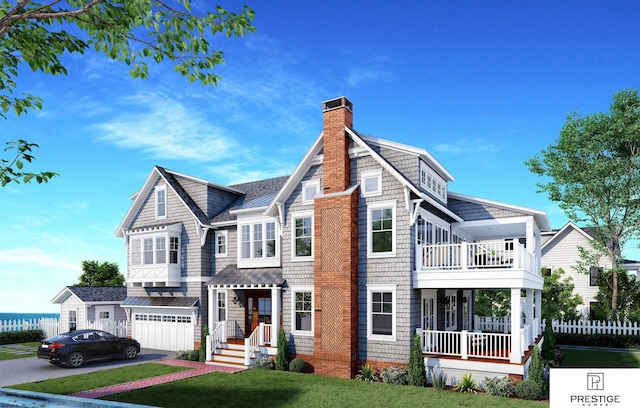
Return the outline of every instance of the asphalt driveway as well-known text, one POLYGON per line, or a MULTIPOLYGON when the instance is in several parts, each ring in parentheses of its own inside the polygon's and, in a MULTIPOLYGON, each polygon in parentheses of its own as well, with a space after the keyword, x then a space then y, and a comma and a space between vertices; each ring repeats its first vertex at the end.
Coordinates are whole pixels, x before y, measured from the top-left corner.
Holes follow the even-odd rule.
POLYGON ((36 357, 22 358, 17 359, 0 361, 0 387, 4 387, 13 385, 69 376, 74 375, 93 372, 102 370, 155 361, 174 357, 176 352, 146 349, 141 349, 140 354, 133 360, 119 359, 89 362, 79 368, 74 369, 52 365, 45 360, 41 360, 36 357))

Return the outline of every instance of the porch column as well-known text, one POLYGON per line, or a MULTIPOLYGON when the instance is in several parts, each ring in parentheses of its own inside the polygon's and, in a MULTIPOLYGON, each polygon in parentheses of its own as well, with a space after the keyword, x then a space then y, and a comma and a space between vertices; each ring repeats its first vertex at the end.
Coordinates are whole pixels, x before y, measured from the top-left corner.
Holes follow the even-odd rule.
POLYGON ((281 309, 280 300, 280 296, 281 288, 276 286, 271 288, 272 308, 271 321, 272 325, 271 332, 271 338, 270 340, 272 348, 278 345, 278 337, 280 326, 279 320, 281 309))
POLYGON ((536 332, 533 326, 533 321, 534 317, 533 312, 533 289, 526 289, 526 293, 525 316, 525 324, 530 325, 530 334, 528 339, 526 339, 528 343, 526 346, 533 344, 534 336, 536 332))
POLYGON ((208 310, 208 325, 210 333, 214 331, 214 314, 215 306, 217 302, 216 291, 212 286, 208 286, 208 306, 207 304, 208 310))
POLYGON ((514 363, 519 364, 521 361, 521 354, 522 350, 520 334, 520 329, 522 317, 521 316, 521 299, 520 288, 511 288, 511 346, 510 363, 514 363))
POLYGON ((537 332, 540 333, 542 321, 541 308, 541 295, 542 291, 540 290, 534 290, 535 298, 535 318, 537 318, 539 323, 539 327, 537 328, 537 332))

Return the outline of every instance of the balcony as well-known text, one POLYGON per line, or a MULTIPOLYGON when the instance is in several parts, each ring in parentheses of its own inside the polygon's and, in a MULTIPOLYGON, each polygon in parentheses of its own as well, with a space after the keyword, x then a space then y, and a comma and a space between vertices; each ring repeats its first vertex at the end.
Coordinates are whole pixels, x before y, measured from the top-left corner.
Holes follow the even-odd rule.
POLYGON ((465 242, 454 244, 417 245, 416 262, 416 269, 413 276, 413 288, 468 288, 472 289, 511 288, 525 288, 542 289, 542 280, 539 263, 535 256, 516 240, 501 240, 495 241, 465 242))
POLYGON ((150 265, 130 266, 126 282, 132 286, 153 287, 179 287, 181 284, 181 277, 180 266, 177 264, 148 264, 150 265))

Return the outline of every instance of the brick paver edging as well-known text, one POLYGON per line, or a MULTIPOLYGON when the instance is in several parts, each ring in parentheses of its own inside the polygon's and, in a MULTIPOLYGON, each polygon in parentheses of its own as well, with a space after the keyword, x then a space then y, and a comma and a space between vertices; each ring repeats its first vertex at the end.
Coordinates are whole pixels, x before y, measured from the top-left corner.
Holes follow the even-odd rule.
POLYGON ((214 372, 222 372, 233 373, 244 370, 241 368, 234 368, 211 365, 198 362, 172 359, 157 361, 158 363, 176 366, 188 367, 193 369, 188 370, 125 383, 108 386, 96 389, 79 392, 70 395, 76 397, 95 399, 114 394, 126 392, 184 379, 214 372))

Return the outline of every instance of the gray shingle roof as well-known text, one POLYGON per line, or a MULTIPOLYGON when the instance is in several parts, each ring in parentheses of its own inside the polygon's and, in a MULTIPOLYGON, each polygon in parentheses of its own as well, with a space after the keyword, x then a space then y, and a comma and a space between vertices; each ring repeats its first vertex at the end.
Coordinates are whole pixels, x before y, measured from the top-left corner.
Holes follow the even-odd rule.
POLYGON ((199 300, 197 297, 159 297, 127 297, 122 304, 123 307, 129 307, 133 306, 140 307, 163 307, 186 308, 190 308, 195 306, 199 300))
POLYGON ((238 269, 236 265, 229 265, 217 274, 209 281, 208 285, 231 286, 270 286, 274 285, 281 286, 284 282, 282 275, 282 268, 248 268, 238 269))
POLYGON ((211 223, 230 221, 236 219, 235 215, 231 214, 230 211, 248 208, 256 208, 269 205, 274 198, 276 194, 286 182, 289 176, 284 176, 275 178, 251 182, 229 186, 231 188, 244 192, 245 194, 237 199, 230 205, 211 219, 211 223))
POLYGON ((84 302, 121 302, 126 298, 127 292, 127 287, 94 287, 72 286, 67 286, 68 289, 84 302))

